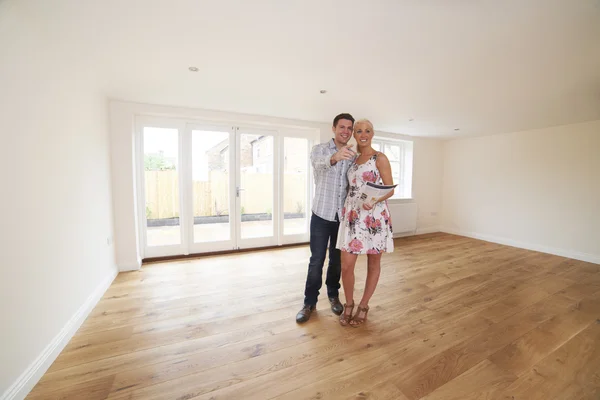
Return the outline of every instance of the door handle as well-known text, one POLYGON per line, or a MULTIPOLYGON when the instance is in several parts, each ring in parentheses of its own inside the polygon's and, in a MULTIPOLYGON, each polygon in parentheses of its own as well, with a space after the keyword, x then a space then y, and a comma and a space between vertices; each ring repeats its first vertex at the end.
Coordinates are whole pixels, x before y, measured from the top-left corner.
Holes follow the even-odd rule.
POLYGON ((239 197, 240 197, 240 191, 243 191, 244 189, 239 187, 239 185, 236 189, 236 196, 239 197))

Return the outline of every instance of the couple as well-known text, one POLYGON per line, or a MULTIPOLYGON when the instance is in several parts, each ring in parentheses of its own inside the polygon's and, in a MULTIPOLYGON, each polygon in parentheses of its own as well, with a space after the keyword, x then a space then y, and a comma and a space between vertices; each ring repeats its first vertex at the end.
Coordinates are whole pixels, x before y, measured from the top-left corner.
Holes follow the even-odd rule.
POLYGON ((390 164, 386 156, 372 148, 371 143, 374 134, 373 125, 367 120, 355 121, 352 115, 344 113, 335 117, 332 129, 334 137, 331 141, 317 145, 312 150, 311 155, 316 187, 310 226, 310 246, 311 254, 305 288, 304 307, 297 313, 296 320, 299 324, 308 321, 315 308, 322 283, 322 272, 327 250, 329 246, 329 262, 326 283, 329 300, 333 312, 340 317, 340 322, 343 326, 350 325, 356 327, 366 321, 369 308, 368 303, 374 292, 379 278, 381 257, 383 252, 393 252, 392 225, 386 200, 393 195, 393 191, 380 199, 371 207, 360 202, 357 196, 365 182, 392 184, 392 176, 390 164), (355 305, 353 296, 355 279, 354 272, 355 264, 359 254, 367 254, 368 272, 363 296, 353 315, 355 305), (339 300, 340 272, 341 272, 346 302, 343 307, 339 300), (357 144, 357 154, 352 149, 353 145, 347 145, 353 133, 357 144))

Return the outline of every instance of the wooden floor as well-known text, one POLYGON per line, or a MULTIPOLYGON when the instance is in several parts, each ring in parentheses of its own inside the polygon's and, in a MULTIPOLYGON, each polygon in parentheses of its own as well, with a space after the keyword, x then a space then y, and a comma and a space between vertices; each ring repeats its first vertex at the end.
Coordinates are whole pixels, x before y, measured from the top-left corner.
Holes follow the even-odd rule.
MULTIPOLYGON (((215 257, 145 266, 141 271, 120 274, 74 338, 27 398, 32 399, 245 399, 330 399, 457 400, 506 399, 511 400, 600 399, 600 265, 596 265, 446 234, 432 234, 396 240, 396 253, 384 256, 380 283, 372 300, 368 324, 362 328, 341 327, 322 294, 317 313, 308 323, 298 327, 294 318, 301 305, 309 252, 306 247, 215 257)), ((360 257, 357 268, 357 286, 363 291, 366 259, 360 257)))

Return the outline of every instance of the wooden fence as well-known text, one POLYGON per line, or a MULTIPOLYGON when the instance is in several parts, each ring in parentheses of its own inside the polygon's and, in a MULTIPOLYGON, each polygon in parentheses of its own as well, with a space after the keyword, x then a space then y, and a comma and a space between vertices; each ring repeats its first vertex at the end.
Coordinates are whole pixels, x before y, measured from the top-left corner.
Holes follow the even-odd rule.
MULTIPOLYGON (((146 214, 148 219, 159 219, 179 217, 179 194, 178 171, 168 170, 170 171, 145 171, 146 205, 146 214)), ((211 170, 208 181, 193 181, 193 202, 194 216, 212 216, 229 214, 229 177, 225 172, 211 170)), ((241 194, 242 202, 242 213, 246 214, 263 213, 272 213, 272 201, 273 191, 272 174, 250 173, 241 173, 241 185, 244 189, 241 194)), ((284 173, 284 213, 298 213, 306 211, 306 174, 284 173)))

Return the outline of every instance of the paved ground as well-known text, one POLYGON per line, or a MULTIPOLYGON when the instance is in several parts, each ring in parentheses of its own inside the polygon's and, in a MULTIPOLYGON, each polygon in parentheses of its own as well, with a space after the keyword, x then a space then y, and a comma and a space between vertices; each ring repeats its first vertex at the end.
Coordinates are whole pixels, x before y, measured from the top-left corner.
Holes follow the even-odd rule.
MULTIPOLYGON (((228 240, 229 238, 230 228, 228 223, 217 223, 213 224, 200 224, 194 225, 194 234, 195 242, 210 242, 228 240)), ((147 237, 149 246, 180 244, 180 226, 163 226, 161 227, 151 227, 147 228, 147 237)), ((247 221, 242 223, 242 238, 253 238, 271 236, 272 230, 272 221, 247 221)), ((284 234, 300 234, 305 233, 307 229, 306 218, 284 219, 284 234)))

